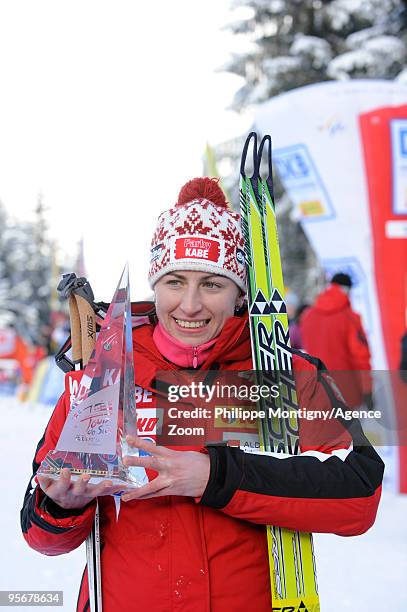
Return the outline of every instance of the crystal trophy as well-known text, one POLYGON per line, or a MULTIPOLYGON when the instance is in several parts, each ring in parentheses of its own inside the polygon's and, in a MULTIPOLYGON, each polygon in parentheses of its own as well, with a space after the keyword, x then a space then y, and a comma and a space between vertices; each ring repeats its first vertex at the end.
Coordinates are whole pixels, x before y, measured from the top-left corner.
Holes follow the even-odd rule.
POLYGON ((137 428, 130 295, 128 265, 126 265, 98 335, 95 347, 81 379, 78 392, 72 404, 55 449, 49 452, 38 470, 39 474, 54 478, 58 478, 62 468, 70 468, 72 480, 83 474, 90 474, 90 484, 96 484, 105 479, 111 480, 115 484, 123 484, 124 488, 136 488, 148 482, 144 468, 124 466, 122 460, 125 455, 138 456, 138 450, 127 445, 126 435, 137 435, 137 428))

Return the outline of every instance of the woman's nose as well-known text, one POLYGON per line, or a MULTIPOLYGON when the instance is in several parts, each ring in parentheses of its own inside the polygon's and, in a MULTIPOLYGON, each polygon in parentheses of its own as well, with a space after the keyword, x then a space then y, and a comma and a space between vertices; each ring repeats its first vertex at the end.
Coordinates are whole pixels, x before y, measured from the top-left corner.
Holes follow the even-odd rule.
POLYGON ((193 288, 188 288, 183 292, 182 299, 180 305, 181 308, 184 313, 189 316, 193 316, 198 313, 202 309, 202 305, 201 300, 199 295, 199 291, 193 288))

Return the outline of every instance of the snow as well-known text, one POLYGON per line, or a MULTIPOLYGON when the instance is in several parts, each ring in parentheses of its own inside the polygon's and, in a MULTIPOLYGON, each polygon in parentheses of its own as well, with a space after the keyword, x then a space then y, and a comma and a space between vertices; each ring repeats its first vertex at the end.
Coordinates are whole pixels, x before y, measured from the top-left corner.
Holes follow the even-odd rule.
POLYGON ((407 84, 407 68, 404 68, 397 76, 395 80, 401 83, 406 84, 407 84))
MULTIPOLYGON (((389 609, 393 612, 404 612, 407 608, 407 586, 405 578, 407 573, 407 497, 384 492, 376 523, 373 528, 364 535, 353 538, 343 538, 332 535, 315 535, 315 541, 322 612, 342 612, 357 610, 389 609)), ((11 469, 2 472, 2 486, 3 498, 1 506, 2 543, 0 555, 0 590, 20 589, 64 590, 64 607, 59 609, 72 612, 75 608, 78 589, 85 561, 84 546, 68 555, 57 557, 46 557, 30 549, 26 544, 21 534, 19 522, 19 512, 30 474, 32 458, 36 447, 51 414, 51 408, 36 404, 22 404, 13 398, 0 397, 0 412, 2 419, 0 434, 1 447, 11 469)), ((27 610, 22 607, 14 607, 13 610, 27 610)))
POLYGON ((258 83, 252 87, 250 94, 248 98, 248 102, 255 104, 268 98, 270 87, 270 81, 264 78, 258 83))
MULTIPOLYGON (((52 408, 36 404, 22 404, 13 398, 0 397, 1 426, 0 431, 0 446, 10 469, 2 471, 1 489, 3 493, 1 508, 1 539, 2 545, 0 551, 0 590, 64 590, 64 606, 57 609, 72 612, 76 607, 77 593, 85 563, 84 546, 68 555, 53 557, 44 556, 29 548, 22 536, 19 521, 19 515, 25 491, 31 475, 31 465, 37 443, 41 438, 51 414, 52 408)), ((15 606, 13 610, 27 610, 27 607, 15 606)))
POLYGON ((319 69, 328 64, 328 63, 332 58, 332 51, 329 42, 321 38, 314 36, 308 36, 301 34, 297 34, 290 49, 290 54, 295 55, 304 55, 309 56, 312 60, 312 64, 314 68, 319 69))
POLYGON ((339 31, 348 26, 351 21, 355 19, 369 23, 377 22, 384 19, 399 3, 393 0, 338 0, 333 0, 327 7, 327 15, 334 30, 339 31))
POLYGON ((351 79, 351 73, 355 71, 362 71, 366 76, 370 76, 374 72, 376 65, 375 55, 369 52, 364 49, 360 49, 355 51, 350 51, 342 54, 333 59, 330 63, 327 70, 327 75, 333 79, 342 80, 351 79))
POLYGON ((281 11, 285 8, 285 0, 250 0, 250 2, 247 0, 234 0, 231 5, 232 9, 243 6, 246 7, 248 4, 252 7, 257 10, 267 10, 274 13, 281 11))
POLYGON ((379 56, 391 56, 393 61, 403 62, 406 58, 406 46, 404 42, 394 36, 386 36, 378 36, 367 41, 364 46, 365 49, 379 56))
POLYGON ((300 69, 301 65, 301 59, 296 57, 284 56, 280 56, 278 57, 265 59, 263 63, 263 68, 265 73, 268 78, 272 80, 277 78, 281 75, 286 73, 300 69))
POLYGON ((351 33, 346 39, 346 45, 349 50, 355 50, 359 48, 367 41, 372 38, 382 35, 383 31, 383 27, 378 25, 370 27, 351 33))
POLYGON ((349 611, 390 610, 394 612, 401 612, 407 610, 407 527, 405 518, 407 514, 407 496, 384 492, 375 524, 367 533, 357 537, 345 538, 327 534, 315 534, 314 538, 317 563, 319 588, 322 611, 345 612, 349 611))
POLYGON ((282 0, 269 0, 269 2, 257 2, 257 6, 261 7, 259 8, 264 8, 272 13, 278 14, 282 12, 284 10, 285 6, 285 2, 282 0))
POLYGON ((335 79, 343 79, 350 78, 353 73, 358 72, 367 76, 380 76, 384 78, 393 71, 393 66, 402 66, 406 59, 407 55, 407 51, 405 43, 394 36, 377 36, 373 38, 366 38, 364 41, 362 37, 356 38, 360 32, 348 37, 349 44, 353 49, 336 57, 329 63, 327 71, 328 76, 335 79), (359 41, 359 48, 356 47, 359 41))
POLYGON ((332 50, 329 42, 321 38, 314 36, 308 36, 301 34, 297 34, 291 47, 290 48, 290 54, 295 55, 305 55, 310 56, 313 60, 313 66, 316 68, 320 68, 327 64, 332 58, 332 50))

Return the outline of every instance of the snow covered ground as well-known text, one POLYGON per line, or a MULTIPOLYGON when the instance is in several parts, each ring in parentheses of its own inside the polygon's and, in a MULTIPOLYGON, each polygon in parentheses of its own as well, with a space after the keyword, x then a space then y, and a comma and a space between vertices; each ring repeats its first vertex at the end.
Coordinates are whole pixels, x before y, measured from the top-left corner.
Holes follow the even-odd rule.
MULTIPOLYGON (((332 612, 386 610, 401 612, 407 610, 407 496, 384 493, 376 524, 367 534, 356 538, 342 538, 330 535, 319 535, 315 536, 322 612, 332 612)), ((0 590, 64 590, 64 605, 61 609, 71 612, 75 610, 77 593, 86 555, 83 547, 67 555, 56 557, 46 557, 35 552, 26 545, 22 537, 19 524, 19 512, 30 473, 32 457, 37 443, 41 437, 51 412, 50 408, 39 405, 22 404, 12 398, 0 398, 0 443, 4 463, 8 468, 2 470, 1 490, 3 499, 1 503, 0 590)), ((13 607, 14 611, 27 608, 13 607)))
MULTIPOLYGON (((19 521, 19 515, 24 495, 31 473, 31 465, 36 446, 42 435, 52 411, 49 406, 21 404, 13 398, 0 397, 0 446, 4 458, 7 462, 8 470, 2 470, 1 483, 2 499, 0 507, 1 540, 0 553, 0 590, 64 590, 64 605, 61 609, 71 612, 75 611, 78 588, 85 563, 85 553, 84 546, 68 555, 53 557, 44 556, 29 548, 22 536, 19 521)), ((17 606, 12 610, 24 610, 28 608, 17 606)))

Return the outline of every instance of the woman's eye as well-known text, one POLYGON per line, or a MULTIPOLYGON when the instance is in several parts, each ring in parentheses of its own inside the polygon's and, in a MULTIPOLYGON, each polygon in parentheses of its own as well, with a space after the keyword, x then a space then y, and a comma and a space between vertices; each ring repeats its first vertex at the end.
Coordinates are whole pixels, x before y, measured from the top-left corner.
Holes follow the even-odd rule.
POLYGON ((175 286, 179 284, 180 282, 179 280, 173 279, 169 279, 166 284, 168 285, 175 286))
POLYGON ((206 281, 203 285, 209 288, 221 288, 221 285, 218 284, 210 281, 206 281))

